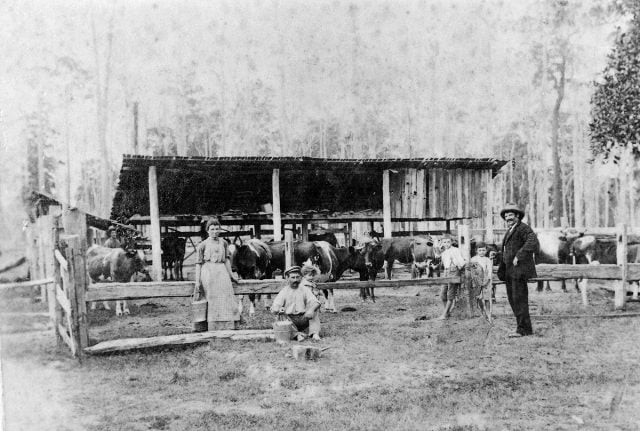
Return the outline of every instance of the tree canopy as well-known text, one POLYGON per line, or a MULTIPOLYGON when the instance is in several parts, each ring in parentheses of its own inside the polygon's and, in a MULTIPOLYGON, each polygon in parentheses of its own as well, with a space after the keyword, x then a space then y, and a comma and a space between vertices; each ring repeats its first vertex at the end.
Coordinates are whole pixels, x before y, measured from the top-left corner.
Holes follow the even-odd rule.
POLYGON ((629 2, 625 8, 634 16, 626 32, 620 33, 617 37, 614 47, 600 81, 595 84, 595 91, 592 98, 592 120, 590 124, 592 142, 591 149, 595 156, 600 155, 607 159, 618 161, 621 149, 631 150, 635 158, 640 158, 640 4, 629 2))

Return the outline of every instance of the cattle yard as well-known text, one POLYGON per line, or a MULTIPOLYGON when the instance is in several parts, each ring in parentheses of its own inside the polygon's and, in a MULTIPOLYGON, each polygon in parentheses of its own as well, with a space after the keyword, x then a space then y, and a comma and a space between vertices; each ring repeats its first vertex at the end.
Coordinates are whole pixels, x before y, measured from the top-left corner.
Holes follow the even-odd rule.
MULTIPOLYGON (((174 281, 162 282, 89 284, 86 272, 86 237, 78 234, 87 231, 86 218, 79 210, 62 211, 59 207, 51 206, 49 212, 38 219, 37 254, 42 260, 39 265, 43 270, 40 280, 29 284, 46 286, 49 314, 58 339, 68 346, 73 356, 80 357, 87 353, 99 353, 155 346, 200 343, 216 338, 215 334, 208 337, 196 334, 185 333, 151 339, 112 339, 90 345, 90 330, 86 304, 103 301, 171 298, 182 299, 191 297, 194 286, 193 281, 174 281)), ((615 280, 615 309, 623 310, 626 299, 626 281, 640 280, 640 264, 627 264, 626 259, 620 259, 621 264, 587 265, 564 265, 542 264, 536 267, 539 280, 589 279, 591 280, 615 280)), ((468 287, 470 280, 468 275, 461 277, 358 281, 349 280, 326 283, 320 283, 320 287, 341 291, 359 289, 367 287, 401 289, 410 286, 424 288, 449 282, 461 282, 468 287)), ((282 286, 282 280, 242 280, 235 288, 236 295, 244 295, 252 293, 277 293, 282 286)), ((471 244, 469 225, 458 225, 459 243, 463 249, 471 244)), ((618 256, 626 256, 627 234, 623 225, 617 234, 618 256)), ((465 308, 463 315, 469 317, 476 314, 473 301, 468 300, 460 308, 465 308)), ((587 307, 589 302, 586 282, 581 284, 581 295, 583 306, 587 307)), ((256 334, 258 338, 266 336, 261 333, 256 334)), ((287 235, 288 241, 292 241, 291 235, 287 235)), ((229 337, 227 333, 219 337, 229 337)))

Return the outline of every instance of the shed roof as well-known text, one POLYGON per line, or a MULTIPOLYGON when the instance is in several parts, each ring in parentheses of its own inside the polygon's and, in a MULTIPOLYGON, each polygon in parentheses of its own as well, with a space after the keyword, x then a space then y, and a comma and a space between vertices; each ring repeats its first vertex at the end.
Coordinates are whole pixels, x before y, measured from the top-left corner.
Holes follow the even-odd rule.
POLYGON ((132 170, 145 170, 150 166, 155 166, 159 169, 169 169, 187 172, 216 169, 224 170, 263 171, 274 169, 301 170, 316 169, 339 169, 374 170, 413 168, 418 169, 432 168, 455 169, 491 169, 494 176, 508 161, 491 158, 397 158, 351 159, 300 157, 259 157, 255 156, 239 157, 216 157, 212 158, 200 157, 163 156, 124 155, 121 173, 132 170))
POLYGON ((191 214, 195 215, 232 213, 247 214, 258 214, 261 205, 272 202, 272 169, 280 169, 279 179, 281 206, 282 213, 300 213, 310 211, 330 212, 335 214, 371 210, 376 211, 382 209, 382 171, 386 169, 451 169, 490 170, 493 177, 507 161, 490 158, 426 158, 384 159, 342 159, 299 157, 218 157, 214 158, 196 157, 124 155, 117 189, 113 204, 112 219, 124 220, 136 214, 143 216, 149 215, 148 192, 148 167, 155 166, 157 170, 160 214, 165 216, 191 214))

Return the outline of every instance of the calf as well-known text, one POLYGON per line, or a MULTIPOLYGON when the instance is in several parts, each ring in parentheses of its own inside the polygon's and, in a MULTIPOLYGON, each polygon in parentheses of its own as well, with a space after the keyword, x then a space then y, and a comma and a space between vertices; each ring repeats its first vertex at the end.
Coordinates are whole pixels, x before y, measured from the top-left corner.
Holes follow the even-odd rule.
MULTIPOLYGON (((93 283, 98 283, 102 278, 102 281, 123 282, 151 281, 149 274, 145 267, 144 260, 144 256, 140 250, 132 250, 126 251, 120 248, 110 248, 94 245, 87 250, 87 267, 89 276, 93 283)), ((122 301, 116 301, 116 315, 130 314, 126 300, 122 301)), ((90 308, 95 309, 95 301, 90 308)), ((105 301, 105 308, 110 309, 105 301)))

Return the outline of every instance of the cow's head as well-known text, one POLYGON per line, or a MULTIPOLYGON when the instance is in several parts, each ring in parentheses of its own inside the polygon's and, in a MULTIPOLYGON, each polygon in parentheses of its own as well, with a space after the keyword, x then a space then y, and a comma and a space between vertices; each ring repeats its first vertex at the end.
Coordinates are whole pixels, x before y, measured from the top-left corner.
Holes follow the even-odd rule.
POLYGON ((143 268, 143 270, 135 272, 132 276, 130 280, 132 282, 148 282, 152 281, 151 277, 147 270, 143 268))
POLYGON ((364 244, 360 254, 364 257, 365 266, 370 267, 375 263, 376 255, 382 252, 382 243, 376 240, 372 240, 364 244))
POLYGON ((259 261, 259 252, 249 245, 248 244, 244 244, 236 248, 236 252, 235 252, 232 265, 236 270, 239 276, 244 279, 261 279, 265 274, 264 268, 260 268, 259 261))

